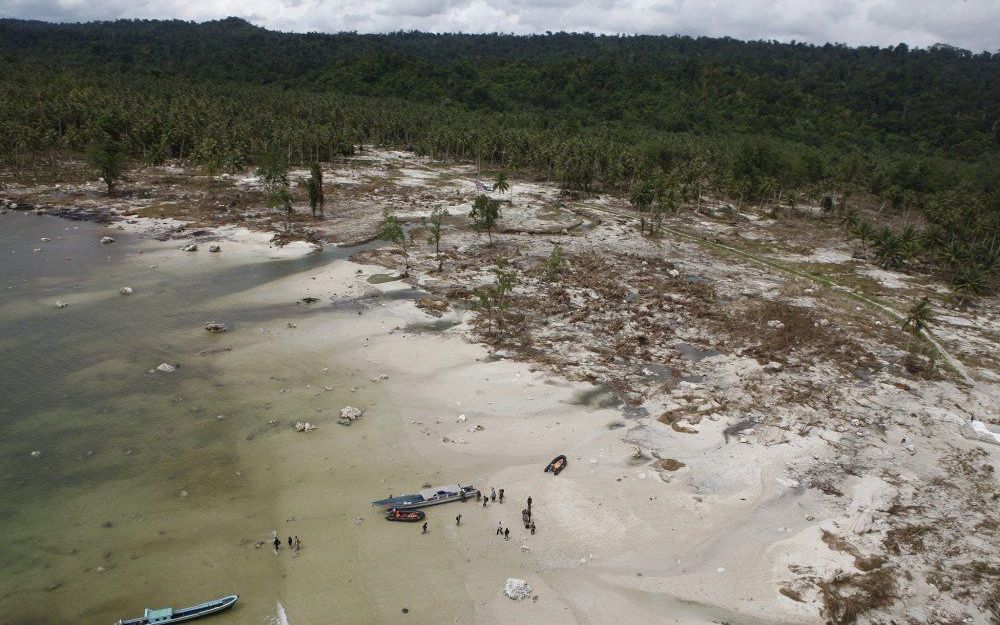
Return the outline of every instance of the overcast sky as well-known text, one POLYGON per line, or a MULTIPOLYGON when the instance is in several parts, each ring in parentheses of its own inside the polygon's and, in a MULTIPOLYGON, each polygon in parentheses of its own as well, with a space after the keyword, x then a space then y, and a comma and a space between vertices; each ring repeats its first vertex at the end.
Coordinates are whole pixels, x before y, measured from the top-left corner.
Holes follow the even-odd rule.
POLYGON ((852 45, 892 45, 900 42, 923 47, 940 41, 976 51, 1000 51, 1000 0, 351 0, 0 0, 0 16, 53 21, 82 21, 124 18, 172 18, 201 21, 232 16, 243 17, 256 24, 274 30, 336 32, 341 31, 380 32, 407 30, 442 32, 496 32, 529 33, 553 31, 710 35, 752 39, 798 40, 817 43, 840 42, 852 45))

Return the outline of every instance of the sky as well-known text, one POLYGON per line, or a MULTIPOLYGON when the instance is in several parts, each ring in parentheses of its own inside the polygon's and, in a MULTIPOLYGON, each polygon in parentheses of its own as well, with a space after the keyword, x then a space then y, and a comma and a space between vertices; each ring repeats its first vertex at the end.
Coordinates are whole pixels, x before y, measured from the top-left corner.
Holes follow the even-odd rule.
POLYGON ((748 40, 757 39, 888 46, 903 42, 914 48, 945 43, 975 51, 1000 51, 1000 0, 348 0, 0 0, 0 16, 63 22, 125 18, 178 19, 200 21, 236 16, 272 30, 303 32, 386 32, 393 31, 541 33, 549 31, 727 36, 748 40))

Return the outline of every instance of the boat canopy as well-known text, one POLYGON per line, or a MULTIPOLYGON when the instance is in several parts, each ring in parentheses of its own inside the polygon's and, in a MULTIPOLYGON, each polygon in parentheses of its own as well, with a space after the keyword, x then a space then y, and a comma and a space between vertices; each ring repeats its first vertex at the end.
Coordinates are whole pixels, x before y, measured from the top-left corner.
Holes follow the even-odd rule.
POLYGON ((151 624, 168 622, 173 616, 173 608, 163 608, 161 609, 145 609, 144 617, 151 624))

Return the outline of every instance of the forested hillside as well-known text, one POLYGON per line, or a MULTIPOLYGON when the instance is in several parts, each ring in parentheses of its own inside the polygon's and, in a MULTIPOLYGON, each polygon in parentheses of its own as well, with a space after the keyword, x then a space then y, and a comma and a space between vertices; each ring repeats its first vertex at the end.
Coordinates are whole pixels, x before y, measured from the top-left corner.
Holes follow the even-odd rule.
MULTIPOLYGON (((328 160, 366 142, 409 147, 431 156, 479 159, 483 164, 555 179, 568 188, 610 190, 630 195, 640 207, 659 203, 667 190, 707 190, 740 203, 785 200, 805 195, 845 210, 861 195, 894 210, 918 209, 928 226, 919 239, 936 251, 952 246, 951 273, 972 263, 986 279, 997 269, 1000 217, 1000 54, 972 54, 955 49, 859 48, 664 36, 613 37, 563 33, 536 36, 399 34, 277 34, 234 18, 210 23, 143 21, 60 25, 0 20, 0 160, 16 171, 54 163, 59 155, 84 152, 98 134, 113 135, 135 159, 150 163, 180 157, 213 171, 241 167, 277 145, 294 161, 328 160)), ((903 263, 923 253, 901 239, 887 264, 903 263)))

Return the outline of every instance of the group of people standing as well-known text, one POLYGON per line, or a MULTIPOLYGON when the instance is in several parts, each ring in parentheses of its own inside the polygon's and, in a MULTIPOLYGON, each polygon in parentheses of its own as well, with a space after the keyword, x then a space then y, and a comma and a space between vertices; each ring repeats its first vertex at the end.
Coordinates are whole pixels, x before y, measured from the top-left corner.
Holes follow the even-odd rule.
MULTIPOLYGON (((296 536, 292 536, 290 535, 287 540, 289 549, 295 554, 299 552, 301 545, 300 539, 296 536)), ((275 532, 273 543, 275 554, 278 553, 282 545, 282 542, 275 532)))

